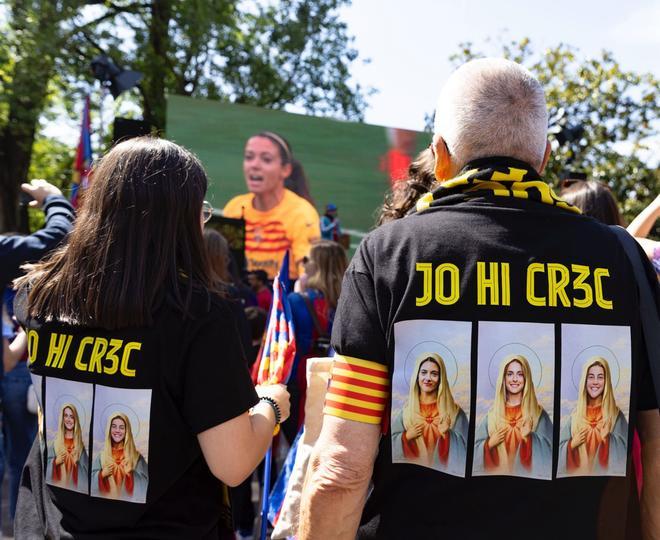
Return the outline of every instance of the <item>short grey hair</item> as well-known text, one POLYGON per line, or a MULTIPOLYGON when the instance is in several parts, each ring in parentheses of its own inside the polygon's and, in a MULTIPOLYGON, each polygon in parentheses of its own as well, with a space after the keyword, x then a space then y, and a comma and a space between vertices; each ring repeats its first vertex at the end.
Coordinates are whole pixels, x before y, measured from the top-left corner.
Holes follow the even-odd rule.
POLYGON ((499 58, 486 58, 469 61, 452 74, 442 89, 436 106, 434 133, 443 137, 456 164, 460 167, 475 159, 492 156, 506 156, 521 160, 538 169, 542 164, 547 140, 548 116, 543 89, 537 79, 526 69, 517 63, 499 58))

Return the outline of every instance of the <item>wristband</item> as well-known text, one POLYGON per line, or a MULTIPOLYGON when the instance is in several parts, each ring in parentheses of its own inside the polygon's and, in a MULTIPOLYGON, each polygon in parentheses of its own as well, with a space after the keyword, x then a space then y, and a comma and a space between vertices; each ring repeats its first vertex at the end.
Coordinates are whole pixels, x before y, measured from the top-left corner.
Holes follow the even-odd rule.
POLYGON ((279 406, 276 401, 272 398, 268 396, 260 396, 260 402, 263 401, 268 403, 273 409, 275 416, 276 424, 278 427, 281 422, 281 412, 279 406))

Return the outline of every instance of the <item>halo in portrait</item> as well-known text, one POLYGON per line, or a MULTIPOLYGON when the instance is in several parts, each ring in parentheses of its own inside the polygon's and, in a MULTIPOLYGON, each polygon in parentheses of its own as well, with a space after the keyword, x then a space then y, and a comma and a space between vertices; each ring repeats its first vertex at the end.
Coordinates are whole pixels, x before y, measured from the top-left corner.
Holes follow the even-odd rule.
POLYGON ((135 411, 130 407, 124 404, 117 403, 113 403, 104 408, 101 414, 102 429, 105 430, 111 416, 118 412, 126 415, 130 423, 130 428, 133 436, 133 440, 137 441, 140 431, 141 426, 139 417, 135 411))
POLYGON ((584 365, 594 357, 602 357, 608 362, 611 376, 613 390, 618 387, 620 379, 620 365, 617 357, 615 353, 607 347, 599 345, 593 345, 581 350, 576 356, 573 361, 571 369, 571 377, 574 388, 579 394, 580 379, 584 365))
POLYGON ((434 353, 439 355, 444 361, 448 383, 452 388, 456 384, 458 377, 458 367, 456 357, 450 349, 441 343, 433 341, 424 341, 414 346, 408 353, 404 362, 404 371, 405 383, 407 386, 411 379, 416 361, 421 354, 428 353, 434 353))
POLYGON ((52 412, 56 428, 60 427, 56 425, 59 420, 61 409, 67 404, 71 404, 75 406, 78 416, 78 420, 80 425, 83 430, 88 426, 87 421, 87 411, 79 399, 72 395, 68 394, 61 394, 56 400, 53 405, 52 412))
POLYGON ((524 356, 529 363, 532 374, 532 378, 535 388, 539 388, 543 380, 543 365, 537 353, 530 347, 522 343, 513 342, 502 346, 495 351, 491 357, 488 366, 488 373, 490 385, 494 389, 496 388, 497 380, 502 362, 509 356, 518 355, 524 356))

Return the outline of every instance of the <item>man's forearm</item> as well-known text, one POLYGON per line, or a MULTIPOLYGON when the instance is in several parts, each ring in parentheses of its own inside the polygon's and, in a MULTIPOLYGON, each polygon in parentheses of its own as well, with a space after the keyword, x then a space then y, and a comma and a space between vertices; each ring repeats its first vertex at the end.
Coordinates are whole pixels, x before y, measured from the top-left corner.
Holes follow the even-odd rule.
POLYGON ((370 481, 370 475, 349 469, 343 464, 324 460, 315 452, 311 459, 303 492, 300 520, 299 540, 353 540, 356 534, 370 481))
POLYGON ((353 540, 357 530, 372 474, 380 437, 380 425, 347 420, 325 414, 321 433, 315 445, 307 471, 306 482, 303 490, 298 540, 353 540))

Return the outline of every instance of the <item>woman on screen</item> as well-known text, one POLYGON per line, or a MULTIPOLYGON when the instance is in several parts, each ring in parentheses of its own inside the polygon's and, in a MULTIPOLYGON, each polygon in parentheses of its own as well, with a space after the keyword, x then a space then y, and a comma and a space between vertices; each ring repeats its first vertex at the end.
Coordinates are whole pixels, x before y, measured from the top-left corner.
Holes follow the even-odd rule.
POLYGON ((224 216, 232 218, 243 218, 246 222, 246 242, 245 249, 248 271, 263 269, 272 281, 279 269, 284 255, 289 249, 294 263, 290 265, 290 278, 297 278, 302 269, 302 261, 309 253, 312 241, 320 238, 320 218, 315 208, 308 201, 285 188, 285 180, 291 176, 294 159, 288 142, 281 135, 271 132, 261 132, 249 138, 244 149, 243 172, 249 193, 235 197, 228 202, 224 209, 224 216))

